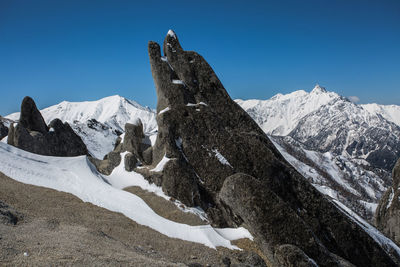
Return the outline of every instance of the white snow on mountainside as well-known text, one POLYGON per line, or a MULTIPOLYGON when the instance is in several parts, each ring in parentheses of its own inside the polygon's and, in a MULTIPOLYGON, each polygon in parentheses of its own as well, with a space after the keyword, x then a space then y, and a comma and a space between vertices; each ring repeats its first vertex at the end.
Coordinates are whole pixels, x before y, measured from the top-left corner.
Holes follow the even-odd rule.
POLYGON ((380 115, 387 120, 392 122, 400 126, 400 106, 396 105, 381 105, 373 103, 374 104, 363 104, 359 106, 363 107, 366 110, 373 114, 378 114, 380 115))
MULTIPOLYGON (((40 111, 47 124, 53 119, 58 118, 62 121, 71 123, 76 121, 81 122, 85 122, 89 120, 94 119, 111 128, 123 132, 124 130, 125 123, 133 122, 139 117, 142 121, 145 132, 150 132, 157 128, 154 111, 147 107, 143 107, 134 101, 125 98, 115 94, 114 96, 106 97, 96 101, 72 102, 64 101, 56 105, 51 106, 40 111)), ((19 117, 19 113, 14 113, 7 116, 7 118, 17 120, 19 117)))
POLYGON ((57 157, 43 156, 30 153, 0 142, 0 172, 20 182, 53 189, 63 192, 71 193, 82 200, 115 212, 119 212, 138 223, 149 227, 167 236, 180 239, 203 244, 209 247, 214 248, 221 246, 233 249, 239 249, 229 241, 244 238, 254 239, 244 227, 217 229, 209 225, 191 226, 166 219, 158 215, 139 197, 122 189, 122 187, 135 185, 140 186, 146 191, 155 186, 149 186, 147 181, 140 174, 133 172, 126 172, 123 165, 109 176, 100 175, 89 161, 86 156, 72 157, 57 157))
MULTIPOLYGON (((87 146, 90 153, 97 158, 101 159, 109 152, 113 150, 117 137, 124 132, 125 123, 133 123, 140 119, 143 124, 144 131, 146 135, 153 135, 157 129, 157 124, 155 118, 156 114, 151 108, 144 107, 133 101, 117 95, 115 95, 95 101, 71 102, 64 101, 56 105, 51 106, 40 111, 48 125, 53 119, 57 118, 64 122, 68 122, 76 133, 80 136, 87 146)), ((14 120, 19 120, 19 112, 11 114, 5 117, 14 120)))
POLYGON ((400 154, 400 127, 396 124, 396 118, 400 118, 399 106, 384 106, 375 104, 365 105, 358 105, 333 92, 329 92, 318 85, 309 93, 301 90, 285 95, 279 94, 268 100, 236 100, 270 137, 286 159, 316 187, 322 192, 350 207, 367 219, 371 219, 380 198, 391 183, 390 178, 391 169, 400 154))
POLYGON ((296 91, 286 95, 278 94, 267 100, 235 100, 243 109, 247 111, 252 118, 256 121, 263 130, 265 132, 270 135, 285 136, 289 134, 297 125, 300 120, 307 115, 333 100, 340 98, 340 96, 333 92, 327 92, 323 87, 316 85, 314 89, 309 93, 303 90, 296 91))

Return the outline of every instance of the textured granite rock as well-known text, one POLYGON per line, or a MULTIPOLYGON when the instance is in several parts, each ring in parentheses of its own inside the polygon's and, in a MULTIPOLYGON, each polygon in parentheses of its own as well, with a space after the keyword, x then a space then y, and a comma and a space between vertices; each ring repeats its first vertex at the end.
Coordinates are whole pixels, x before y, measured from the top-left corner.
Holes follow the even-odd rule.
POLYGON ((62 123, 59 119, 55 119, 47 126, 44 121, 33 100, 29 97, 25 97, 21 106, 21 113, 19 123, 10 125, 7 143, 11 145, 30 152, 43 155, 56 156, 72 156, 87 155, 88 153, 86 146, 78 135, 71 128, 68 123, 62 123))
POLYGON ((110 175, 114 169, 116 167, 119 165, 122 159, 120 153, 118 152, 112 151, 105 156, 103 160, 101 160, 91 157, 89 157, 89 159, 95 166, 97 170, 101 173, 105 175, 110 175))
POLYGON ((9 132, 8 126, 7 128, 5 124, 4 126, 4 124, 1 120, 2 117, 0 115, 0 140, 4 138, 4 137, 8 135, 8 130, 9 132))
POLYGON ((137 158, 131 153, 129 153, 125 155, 124 160, 125 166, 125 170, 129 172, 133 171, 135 169, 138 162, 137 158))
POLYGON ((132 153, 135 157, 141 161, 145 161, 143 159, 143 151, 144 151, 151 145, 144 143, 144 140, 145 136, 143 130, 143 125, 141 121, 142 120, 138 120, 136 124, 126 123, 125 128, 125 134, 123 144, 123 151, 127 151, 132 153))
POLYGON ((276 258, 275 252, 283 245, 290 245, 295 259, 304 254, 321 266, 347 266, 351 263, 360 266, 396 266, 394 261, 364 230, 307 182, 293 167, 289 165, 264 133, 245 111, 232 100, 208 63, 196 52, 184 51, 179 44, 177 36, 171 31, 165 38, 162 57, 159 44, 149 41, 149 51, 150 63, 158 97, 157 110, 158 135, 154 146, 147 153, 152 152, 151 164, 140 170, 147 179, 160 185, 167 194, 180 200, 187 205, 202 207, 216 226, 237 226, 245 223, 256 239, 264 254, 270 262, 278 264, 280 259, 276 258))
POLYGON ((37 108, 35 103, 31 97, 27 96, 23 99, 21 106, 21 111, 20 115, 19 124, 25 128, 29 131, 35 131, 44 134, 48 132, 48 128, 40 112, 37 108))

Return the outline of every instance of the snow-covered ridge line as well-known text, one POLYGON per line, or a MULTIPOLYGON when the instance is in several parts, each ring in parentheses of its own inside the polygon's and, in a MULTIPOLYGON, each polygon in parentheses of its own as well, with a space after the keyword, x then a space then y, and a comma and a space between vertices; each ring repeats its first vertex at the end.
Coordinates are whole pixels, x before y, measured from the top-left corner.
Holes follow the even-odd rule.
POLYGON ((288 135, 297 125, 300 120, 307 115, 315 111, 322 106, 342 97, 335 93, 327 91, 318 85, 316 85, 314 89, 309 93, 303 90, 299 90, 288 94, 278 94, 267 100, 258 100, 254 99, 248 100, 243 100, 239 99, 235 100, 260 126, 267 134, 282 136, 288 135))
MULTIPOLYGON (((24 183, 53 189, 64 192, 71 193, 82 200, 115 212, 119 212, 140 224, 145 225, 167 236, 184 240, 203 244, 209 247, 214 248, 221 246, 233 249, 239 249, 229 241, 237 239, 244 238, 252 239, 251 234, 244 228, 237 228, 215 229, 209 225, 193 226, 174 222, 166 219, 158 215, 139 197, 131 193, 124 191, 120 188, 128 177, 122 177, 116 173, 109 178, 110 182, 107 181, 107 177, 99 174, 94 167, 85 156, 73 157, 53 157, 36 155, 19 149, 0 142, 0 171, 14 180, 24 183), (116 187, 112 186, 113 182, 116 187)), ((142 179, 138 173, 132 173, 128 179, 142 179)))
MULTIPOLYGON (((57 118, 64 122, 74 123, 76 122, 85 123, 89 120, 95 120, 113 129, 123 132, 125 124, 140 118, 142 120, 145 132, 151 132, 158 127, 155 120, 155 111, 147 107, 144 107, 132 100, 127 99, 118 95, 113 95, 115 96, 106 97, 96 101, 72 102, 64 101, 58 104, 51 106, 40 111, 47 124, 54 119, 57 118)), ((6 116, 8 119, 19 120, 19 112, 6 116)))

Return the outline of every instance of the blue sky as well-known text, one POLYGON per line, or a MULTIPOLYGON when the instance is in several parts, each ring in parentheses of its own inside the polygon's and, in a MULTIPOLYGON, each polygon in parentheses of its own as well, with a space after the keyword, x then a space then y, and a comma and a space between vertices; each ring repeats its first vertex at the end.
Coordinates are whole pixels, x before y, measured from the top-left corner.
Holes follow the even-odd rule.
POLYGON ((156 97, 147 54, 147 42, 153 40, 161 43, 169 28, 176 30, 184 49, 198 51, 210 63, 232 97, 246 99, 255 98, 266 99, 278 93, 288 93, 297 89, 311 90, 317 82, 329 90, 345 96, 358 96, 361 103, 400 104, 400 1, 358 1, 354 0, 280 1, 110 1, 0 0, 0 114, 5 115, 18 110, 22 99, 26 95, 32 96, 41 108, 66 100, 71 101, 94 100, 107 96, 118 94, 137 101, 143 105, 155 107, 156 97))

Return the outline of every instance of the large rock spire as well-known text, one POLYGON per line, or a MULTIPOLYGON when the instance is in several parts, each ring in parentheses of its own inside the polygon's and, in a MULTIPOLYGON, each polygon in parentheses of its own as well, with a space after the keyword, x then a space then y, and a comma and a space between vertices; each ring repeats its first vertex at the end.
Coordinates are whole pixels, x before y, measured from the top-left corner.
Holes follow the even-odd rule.
POLYGON ((158 96, 157 111, 157 120, 159 131, 155 145, 143 153, 152 154, 150 166, 137 169, 151 181, 161 186, 166 193, 191 206, 202 206, 215 226, 236 226, 245 223, 256 238, 257 242, 263 253, 274 266, 279 266, 288 261, 295 265, 299 262, 292 262, 298 257, 310 267, 313 261, 322 266, 395 266, 396 256, 392 260, 381 246, 352 219, 320 193, 285 160, 264 133, 242 108, 231 99, 220 81, 208 63, 196 52, 183 50, 174 31, 169 31, 164 41, 162 57, 160 46, 154 42, 149 42, 149 52, 151 68, 158 96), (289 253, 295 257, 288 258, 289 253))

